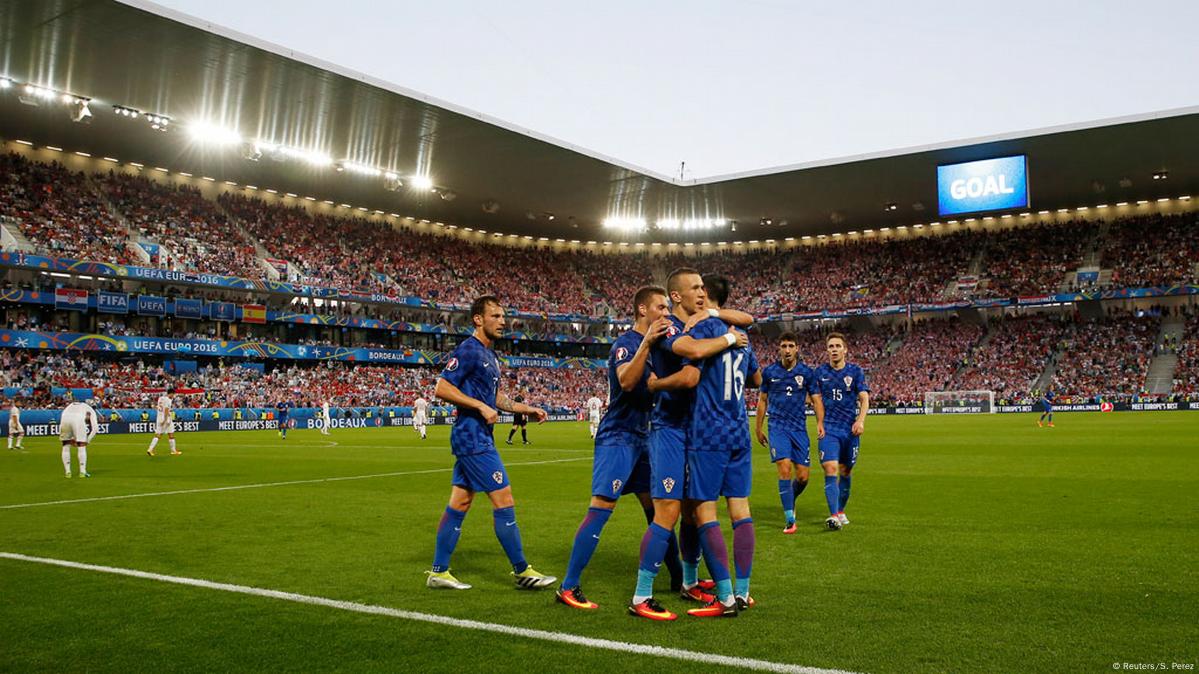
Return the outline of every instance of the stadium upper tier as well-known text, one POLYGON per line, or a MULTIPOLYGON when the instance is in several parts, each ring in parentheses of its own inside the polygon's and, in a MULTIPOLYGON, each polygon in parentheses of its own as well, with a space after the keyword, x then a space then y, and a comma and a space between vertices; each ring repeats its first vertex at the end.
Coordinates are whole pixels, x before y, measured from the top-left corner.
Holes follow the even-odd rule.
POLYGON ((228 191, 215 200, 206 199, 198 190, 125 173, 82 174, 56 164, 37 163, 15 153, 0 158, 0 214, 36 251, 61 257, 148 265, 257 279, 284 280, 363 292, 416 297, 442 304, 464 305, 483 293, 497 294, 514 310, 602 317, 628 315, 628 301, 638 286, 660 281, 673 266, 690 265, 734 279, 734 304, 758 315, 944 302, 964 298, 1003 298, 1044 294, 1089 287, 1129 287, 1194 283, 1199 255, 1197 214, 1131 216, 1112 221, 1082 220, 1015 227, 970 228, 949 234, 863 239, 833 239, 827 244, 692 255, 637 252, 606 254, 480 243, 398 229, 379 220, 318 214, 301 206, 286 207, 228 191))

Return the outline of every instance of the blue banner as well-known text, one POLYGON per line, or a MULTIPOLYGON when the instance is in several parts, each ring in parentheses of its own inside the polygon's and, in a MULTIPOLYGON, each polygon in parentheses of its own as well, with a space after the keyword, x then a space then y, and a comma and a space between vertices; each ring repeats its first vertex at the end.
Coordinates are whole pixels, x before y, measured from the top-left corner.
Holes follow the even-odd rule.
POLYGON ((178 298, 174 300, 174 315, 181 318, 198 319, 203 318, 203 300, 197 299, 178 298))
POLYGON ((96 307, 99 313, 126 314, 129 312, 129 295, 125 293, 111 292, 101 290, 98 293, 96 301, 96 307))
POLYGON ((940 166, 937 167, 938 201, 940 215, 945 216, 988 211, 1014 209, 1027 207, 1029 203, 1026 170, 1026 157, 1022 155, 940 166))
POLYGON ((211 302, 208 304, 209 310, 209 317, 213 320, 231 322, 235 321, 237 317, 237 308, 236 304, 227 302, 211 302))
POLYGON ((138 295, 136 299, 136 314, 146 316, 157 316, 161 317, 166 315, 166 301, 164 297, 148 295, 138 295))

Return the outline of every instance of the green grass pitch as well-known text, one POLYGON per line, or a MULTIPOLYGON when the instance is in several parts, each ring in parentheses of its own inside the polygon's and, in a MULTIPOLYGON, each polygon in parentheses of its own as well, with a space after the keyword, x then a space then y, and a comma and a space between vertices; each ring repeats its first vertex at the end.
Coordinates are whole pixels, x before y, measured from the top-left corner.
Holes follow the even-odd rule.
MULTIPOLYGON (((863 444, 845 531, 824 532, 823 490, 818 476, 797 503, 801 532, 784 537, 773 468, 764 449, 755 447, 754 515, 758 536, 752 591, 759 605, 735 620, 645 621, 626 616, 645 521, 636 500, 622 500, 583 579, 583 588, 602 609, 585 614, 554 603, 551 592, 518 591, 493 531, 489 504, 480 499, 466 520, 452 570, 476 589, 465 592, 427 590, 423 573, 431 563, 435 528, 449 491, 448 428, 436 427, 424 443, 409 429, 336 431, 327 438, 314 431, 293 431, 285 443, 273 431, 180 434, 181 457, 144 455, 149 436, 99 437, 90 451, 91 480, 63 479, 57 438, 28 439, 25 454, 0 450, 0 506, 336 477, 406 473, 358 479, 0 509, 0 551, 188 577, 590 637, 855 672, 1112 672, 1113 663, 1188 663, 1194 667, 1199 648, 1199 415, 1168 413, 1058 414, 1056 429, 1037 429, 1034 415, 871 417, 863 444)), ((722 671, 719 667, 518 637, 0 558, 0 671, 618 671, 722 671)), ((510 472, 527 557, 538 569, 561 577, 589 495, 591 446, 585 424, 565 423, 531 427, 532 447, 499 445, 510 472)), ((657 596, 670 609, 686 608, 666 591, 663 572, 657 596)))

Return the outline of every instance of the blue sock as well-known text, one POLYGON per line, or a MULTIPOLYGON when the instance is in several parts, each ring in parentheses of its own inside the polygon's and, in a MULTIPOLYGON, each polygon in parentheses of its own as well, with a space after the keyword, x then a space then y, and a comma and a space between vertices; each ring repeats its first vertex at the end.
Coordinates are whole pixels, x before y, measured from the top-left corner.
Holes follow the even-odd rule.
POLYGON ((722 603, 726 603, 732 598, 732 585, 728 565, 728 551, 718 522, 713 521, 698 527, 699 539, 705 561, 716 585, 717 595, 722 603))
POLYGON ((652 597, 654 580, 656 576, 667 549, 672 531, 652 522, 643 537, 641 546, 638 579, 635 597, 652 597))
POLYGON ((807 479, 800 480, 796 479, 792 484, 793 494, 794 497, 797 497, 803 493, 809 483, 807 479))
POLYGON ((851 478, 849 475, 844 475, 840 477, 839 488, 839 508, 838 512, 844 512, 845 508, 850 496, 851 478))
POLYGON ((839 498, 839 490, 836 475, 825 475, 825 495, 830 514, 833 515, 838 512, 839 498))
POLYGON ((437 532, 435 552, 432 570, 436 573, 448 571, 451 556, 458 542, 461 532, 461 527, 467 512, 457 511, 447 506, 440 521, 437 532))
POLYGON ((495 534, 508 557, 516 573, 521 573, 529 566, 524 557, 519 528, 516 522, 514 507, 499 508, 493 511, 495 534))
POLYGON ((682 522, 679 527, 679 538, 683 580, 683 587, 692 587, 698 583, 698 571, 701 554, 697 526, 692 523, 682 522))
POLYGON ((733 534, 734 564, 736 577, 735 586, 735 595, 743 597, 749 597, 749 586, 755 547, 755 533, 752 518, 747 517, 733 522, 733 534))
MULTIPOLYGON (((672 529, 667 549, 663 562, 671 577, 672 584, 682 577, 682 571, 680 563, 680 551, 678 538, 672 529)), ((654 509, 651 507, 643 510, 648 524, 652 524, 654 519, 654 509)))
POLYGON ((794 505, 795 497, 792 486, 791 481, 787 479, 778 479, 779 493, 783 509, 788 525, 794 521, 794 505))
POLYGON ((613 512, 605 508, 591 507, 579 527, 575 537, 566 574, 561 587, 568 590, 579 586, 580 577, 599 543, 600 534, 613 512))

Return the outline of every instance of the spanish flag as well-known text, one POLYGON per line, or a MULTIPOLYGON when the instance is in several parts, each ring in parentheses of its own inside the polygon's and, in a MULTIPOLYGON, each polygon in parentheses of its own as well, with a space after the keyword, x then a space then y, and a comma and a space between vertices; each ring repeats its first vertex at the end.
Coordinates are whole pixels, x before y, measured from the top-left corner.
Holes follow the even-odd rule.
POLYGON ((264 305, 256 304, 244 304, 242 307, 242 322, 249 323, 265 324, 266 320, 266 309, 264 305))

